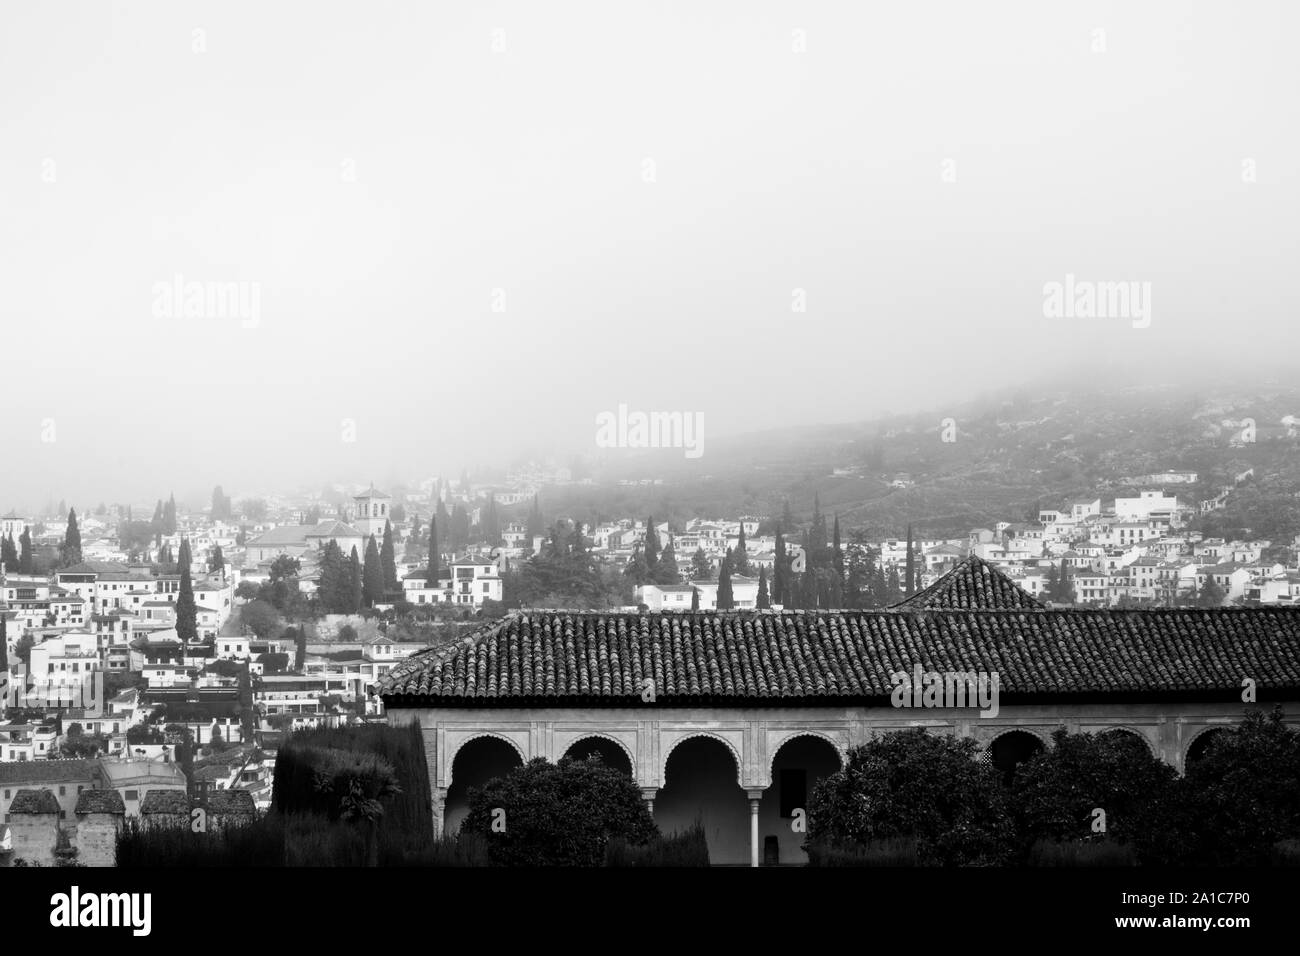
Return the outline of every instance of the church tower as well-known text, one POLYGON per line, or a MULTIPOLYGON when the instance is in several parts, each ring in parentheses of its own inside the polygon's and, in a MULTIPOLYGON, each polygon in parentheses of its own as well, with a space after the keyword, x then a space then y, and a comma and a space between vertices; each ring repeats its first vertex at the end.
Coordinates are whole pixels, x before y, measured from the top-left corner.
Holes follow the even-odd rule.
POLYGON ((390 508, 391 496, 375 489, 373 483, 368 490, 354 497, 354 519, 350 524, 366 538, 374 534, 377 540, 382 539, 385 525, 390 518, 390 508))

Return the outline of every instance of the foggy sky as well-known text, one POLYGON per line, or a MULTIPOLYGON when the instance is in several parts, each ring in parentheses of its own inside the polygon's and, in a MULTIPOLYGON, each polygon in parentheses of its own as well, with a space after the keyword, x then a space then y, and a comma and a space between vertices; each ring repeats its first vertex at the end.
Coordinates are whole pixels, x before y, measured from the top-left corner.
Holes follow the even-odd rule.
POLYGON ((305 482, 414 478, 551 450, 593 451, 595 416, 618 407, 702 412, 709 436, 942 405, 999 385, 1048 381, 1055 370, 1222 370, 1293 359, 1297 344, 1297 60, 1291 47, 1300 18, 1295 3, 776 3, 759 0, 667 3, 9 2, 0 7, 0 508, 154 498, 223 486, 238 497, 305 482), (1151 282, 1152 324, 1140 330, 1124 319, 1045 319, 1043 285, 1065 279, 1151 282), (260 319, 155 315, 155 285, 196 281, 257 283, 260 319), (805 290, 806 312, 792 312, 794 289, 805 290))

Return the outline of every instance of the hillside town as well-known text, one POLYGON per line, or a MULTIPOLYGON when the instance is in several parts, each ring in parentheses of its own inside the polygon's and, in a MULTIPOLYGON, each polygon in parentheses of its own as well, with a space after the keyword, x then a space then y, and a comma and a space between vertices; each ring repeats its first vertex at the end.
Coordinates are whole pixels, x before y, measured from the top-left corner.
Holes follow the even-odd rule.
POLYGON ((691 519, 682 525, 631 516, 585 524, 556 514, 544 521, 539 489, 558 476, 553 473, 517 476, 504 488, 436 478, 397 498, 373 486, 322 496, 233 502, 216 488, 210 506, 190 511, 159 500, 150 522, 135 521, 130 508, 0 518, 2 670, 8 672, 0 731, 0 813, 6 821, 19 791, 49 790, 65 819, 75 819, 81 794, 116 789, 128 818, 145 814, 171 790, 200 799, 225 791, 243 791, 249 809, 269 808, 276 748, 292 731, 384 721, 375 686, 396 664, 514 607, 588 607, 633 611, 886 607, 921 592, 971 556, 990 564, 1044 604, 1109 608, 1300 604, 1300 541, 1226 540, 1187 531, 1190 520, 1227 500, 1191 501, 1179 496, 1196 475, 1151 475, 1129 495, 1066 501, 1038 509, 1036 520, 1004 520, 954 539, 907 535, 874 540, 825 516, 814 498, 811 522, 797 522, 791 513, 691 519), (528 582, 550 574, 540 591, 528 582))

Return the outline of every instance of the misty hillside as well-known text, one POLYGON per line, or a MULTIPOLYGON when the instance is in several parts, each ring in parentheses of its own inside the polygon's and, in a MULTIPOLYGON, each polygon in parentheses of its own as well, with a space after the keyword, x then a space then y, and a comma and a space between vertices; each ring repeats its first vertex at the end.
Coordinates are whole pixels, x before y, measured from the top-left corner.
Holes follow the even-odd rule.
POLYGON ((606 458, 591 474, 597 485, 549 490, 551 508, 591 511, 591 517, 650 511, 677 521, 694 516, 778 513, 787 496, 797 517, 807 518, 816 493, 825 511, 838 513, 846 529, 863 528, 878 534, 901 534, 909 521, 926 534, 945 537, 1000 520, 1020 520, 1033 508, 1060 504, 1070 498, 1134 493, 1130 479, 1170 470, 1198 472, 1197 485, 1178 487, 1179 496, 1209 499, 1241 472, 1253 467, 1257 481, 1300 486, 1300 438, 1294 437, 1284 420, 1300 413, 1300 388, 1270 384, 1251 389, 1200 387, 1139 386, 1107 391, 1078 389, 1033 398, 1024 393, 973 401, 947 412, 899 416, 856 424, 808 426, 714 441, 705 457, 685 462, 679 453, 663 451, 606 458), (657 485, 618 485, 636 479, 662 479, 657 485), (1247 435, 1249 420, 1254 422, 1254 442, 1247 435))

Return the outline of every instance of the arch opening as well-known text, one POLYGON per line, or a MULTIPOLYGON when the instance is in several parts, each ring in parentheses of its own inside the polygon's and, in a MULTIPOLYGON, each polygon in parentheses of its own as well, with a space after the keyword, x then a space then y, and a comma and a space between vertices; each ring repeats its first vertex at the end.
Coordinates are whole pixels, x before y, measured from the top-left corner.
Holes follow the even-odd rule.
POLYGON ((445 800, 443 833, 456 834, 469 811, 469 791, 522 766, 523 762, 518 750, 505 740, 492 736, 481 736, 466 742, 456 753, 451 766, 451 783, 445 800))
POLYGON ((998 736, 989 746, 990 761, 993 767, 1000 772, 1005 783, 1010 784, 1018 767, 1046 748, 1038 736, 1027 731, 1013 730, 998 736))
POLYGON ((605 737, 597 736, 588 736, 575 741, 564 752, 563 757, 583 761, 593 754, 599 757, 603 765, 620 770, 630 776, 634 776, 631 760, 626 750, 616 742, 605 737))
POLYGON ((737 761, 733 751, 723 742, 713 737, 699 736, 685 739, 674 746, 665 763, 664 784, 655 799, 654 818, 661 832, 667 835, 690 828, 698 820, 703 827, 708 845, 710 863, 742 865, 749 862, 749 805, 746 793, 739 785, 737 761))
POLYGON ((782 741, 772 758, 770 785, 763 795, 759 813, 759 832, 766 862, 772 838, 776 839, 776 862, 783 864, 806 864, 808 857, 803 845, 807 837, 806 825, 809 805, 815 788, 821 781, 843 768, 843 759, 839 750, 825 738, 815 734, 796 733, 782 741), (796 829, 796 821, 801 818, 803 825, 796 829))

